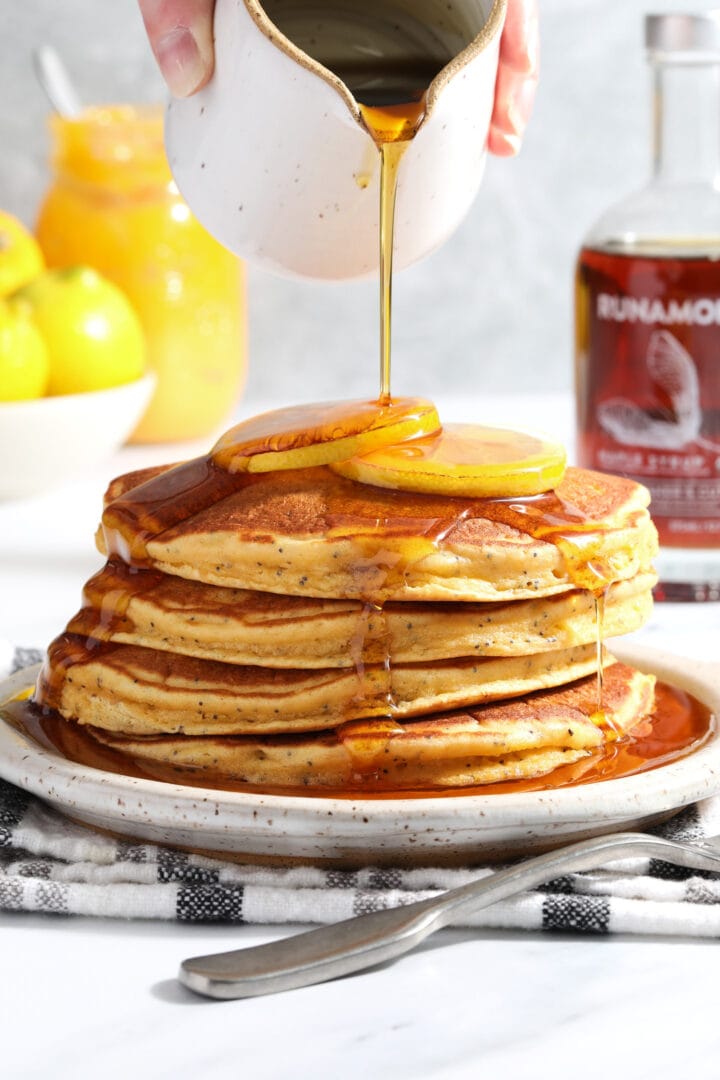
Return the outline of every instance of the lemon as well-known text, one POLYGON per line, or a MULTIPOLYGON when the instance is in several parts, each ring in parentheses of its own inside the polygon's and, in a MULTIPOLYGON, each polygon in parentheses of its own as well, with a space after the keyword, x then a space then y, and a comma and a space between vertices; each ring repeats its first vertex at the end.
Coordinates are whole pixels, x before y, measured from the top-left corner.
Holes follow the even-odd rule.
POLYGON ((219 465, 231 471, 267 472, 324 465, 351 457, 391 443, 398 443, 439 429, 440 423, 434 404, 419 398, 397 398, 386 404, 361 400, 317 403, 274 410, 252 418, 231 429, 216 444, 212 454, 219 465))
POLYGON ((145 340, 139 319, 122 290, 88 267, 72 267, 45 271, 16 294, 29 305, 34 323, 43 337, 49 354, 50 368, 48 394, 57 395, 100 390, 133 381, 142 375, 145 364, 145 340))
POLYGON ((49 373, 49 359, 43 338, 32 322, 26 309, 21 303, 0 300, 0 401, 17 401, 38 398, 45 394, 49 373))
POLYGON ((14 217, 6 212, 0 211, 0 297, 7 296, 23 286, 42 272, 45 265, 41 249, 32 234, 14 217))
POLYGON ((528 433, 470 424, 444 425, 441 431, 409 442, 384 447, 333 465, 334 471, 348 478, 371 485, 405 491, 468 497, 516 497, 540 494, 556 487, 564 475, 566 460, 565 447, 555 441, 528 433))

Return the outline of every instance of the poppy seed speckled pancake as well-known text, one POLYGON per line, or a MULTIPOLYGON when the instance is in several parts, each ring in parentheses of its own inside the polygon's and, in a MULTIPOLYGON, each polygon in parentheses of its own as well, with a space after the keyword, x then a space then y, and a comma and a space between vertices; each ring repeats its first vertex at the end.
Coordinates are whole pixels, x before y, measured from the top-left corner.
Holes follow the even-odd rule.
MULTIPOLYGON (((596 635, 595 605, 591 593, 579 589, 549 597, 502 603, 387 603, 382 610, 359 601, 294 597, 208 585, 149 570, 134 570, 114 561, 93 577, 84 588, 84 607, 67 625, 71 633, 230 663, 288 668, 354 667, 359 657, 364 664, 420 662, 466 656, 517 656, 593 643, 596 635)), ((642 626, 650 614, 655 576, 646 572, 614 586, 607 595, 603 628, 607 637, 628 633, 642 626)))
POLYGON ((623 478, 569 467, 557 491, 525 499, 470 499, 413 494, 370 487, 342 478, 324 467, 265 474, 228 474, 205 458, 166 470, 149 470, 119 478, 110 485, 98 543, 102 550, 173 575, 227 587, 330 599, 492 601, 555 595, 600 580, 626 580, 650 569, 658 537, 647 511, 649 496, 645 487, 623 478))
MULTIPOLYGON (((180 780, 189 770, 209 785, 244 784, 268 790, 294 788, 392 791, 455 788, 540 777, 559 767, 582 761, 605 743, 606 731, 595 723, 596 685, 592 676, 559 689, 529 694, 518 700, 445 713, 400 724, 381 719, 346 724, 333 731, 274 737, 162 736, 141 738, 92 729, 90 734, 103 745, 123 752, 152 775, 155 767, 162 778, 180 780)), ((605 672, 605 717, 620 732, 631 732, 653 708, 655 679, 618 662, 605 672)))
POLYGON ((518 696, 540 688, 561 685, 593 672, 597 666, 595 644, 521 657, 465 658, 416 664, 369 665, 356 669, 329 668, 309 670, 251 667, 193 658, 130 645, 103 643, 66 633, 52 643, 36 690, 36 701, 79 723, 127 733, 243 734, 257 732, 289 732, 328 729, 350 719, 379 715, 414 716, 452 707, 518 696))

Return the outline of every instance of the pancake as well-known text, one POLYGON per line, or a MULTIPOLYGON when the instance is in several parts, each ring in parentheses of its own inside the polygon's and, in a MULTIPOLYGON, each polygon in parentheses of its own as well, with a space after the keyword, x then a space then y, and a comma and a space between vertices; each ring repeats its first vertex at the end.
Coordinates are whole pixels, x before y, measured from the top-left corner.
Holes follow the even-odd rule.
MULTIPOLYGON (((592 643, 596 636, 595 604, 591 593, 579 590, 546 598, 506 603, 387 603, 382 611, 356 600, 329 600, 295 597, 208 585, 152 571, 135 570, 113 561, 86 584, 83 596, 85 605, 67 626, 70 633, 224 662, 282 668, 354 667, 359 656, 364 663, 404 663, 472 656, 516 656, 592 643)), ((607 637, 628 633, 642 626, 650 614, 655 576, 645 572, 610 589, 604 612, 604 632, 607 637)))
POLYGON ((518 696, 540 688, 561 685, 596 671, 596 645, 587 645, 522 657, 466 658, 417 664, 369 665, 356 669, 272 669, 202 660, 130 645, 97 642, 67 633, 51 644, 36 693, 36 701, 79 723, 126 733, 245 734, 260 732, 290 732, 328 729, 350 719, 382 715, 415 716, 452 707, 518 696))
POLYGON ((355 483, 323 467, 264 474, 228 474, 205 457, 167 470, 148 470, 117 479, 109 487, 99 548, 137 566, 150 566, 172 575, 232 588, 332 599, 462 601, 503 601, 549 596, 608 581, 627 580, 649 570, 657 548, 657 535, 646 508, 650 497, 645 487, 624 478, 569 467, 557 491, 522 499, 465 499, 391 491, 355 483))
POLYGON ((657 534, 648 514, 648 490, 630 480, 569 467, 555 492, 520 498, 459 498, 382 489, 349 480, 326 467, 259 473, 229 472, 208 457, 120 477, 109 486, 98 545, 110 561, 86 584, 82 608, 51 646, 36 689, 35 703, 59 714, 74 737, 162 778, 197 777, 209 786, 248 785, 264 790, 430 791, 542 777, 563 766, 583 770, 618 732, 632 731, 652 707, 654 679, 618 663, 600 648, 600 637, 636 630, 650 613, 657 534), (602 706, 598 711, 597 663, 605 667, 602 706))
MULTIPOLYGON (((153 775, 182 782, 184 773, 191 772, 211 787, 232 784, 259 787, 265 790, 296 788, 388 791, 449 789, 540 777, 558 768, 588 759, 605 744, 607 730, 594 723, 596 680, 591 676, 564 688, 529 694, 520 700, 450 712, 400 724, 381 719, 343 725, 337 731, 291 736, 258 737, 176 736, 135 738, 95 729, 90 732, 100 744, 122 752, 153 775)), ((621 732, 631 732, 653 708, 655 679, 617 662, 605 672, 604 715, 621 732)))

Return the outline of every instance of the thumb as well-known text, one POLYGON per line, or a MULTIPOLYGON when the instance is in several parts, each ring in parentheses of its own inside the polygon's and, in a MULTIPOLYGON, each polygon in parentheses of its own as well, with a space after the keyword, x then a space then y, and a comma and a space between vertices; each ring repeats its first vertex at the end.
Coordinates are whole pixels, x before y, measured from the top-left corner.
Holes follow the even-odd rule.
POLYGON ((152 49, 164 78, 172 94, 177 97, 187 97, 205 85, 212 75, 214 63, 213 36, 213 22, 214 0, 139 0, 140 9, 152 49))

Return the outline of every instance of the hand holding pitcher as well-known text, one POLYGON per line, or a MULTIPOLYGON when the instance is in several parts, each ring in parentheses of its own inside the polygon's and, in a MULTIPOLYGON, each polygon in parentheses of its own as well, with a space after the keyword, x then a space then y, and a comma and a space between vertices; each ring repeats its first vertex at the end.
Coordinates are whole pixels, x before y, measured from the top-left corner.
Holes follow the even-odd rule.
MULTIPOLYGON (((514 149, 519 137, 507 134, 508 123, 520 127, 528 106, 513 108, 508 97, 528 72, 534 85, 534 59, 524 63, 517 50, 518 24, 531 34, 532 18, 513 15, 498 75, 498 56, 507 0, 481 0, 462 12, 436 0, 408 6, 401 2, 327 5, 323 19, 311 18, 302 3, 217 0, 215 7, 215 67, 212 79, 191 97, 172 101, 167 118, 167 151, 178 184, 200 220, 224 245, 265 268, 295 275, 332 279, 368 276, 377 272, 379 155, 360 114, 360 105, 423 98, 424 118, 399 170, 396 265, 408 265, 443 244, 468 211, 482 177, 489 138, 505 151, 514 149), (495 84, 506 86, 502 103, 495 104, 495 84)), ((201 6, 183 0, 186 24, 168 30, 145 8, 160 62, 173 68, 176 88, 185 89, 205 77, 203 30, 194 30, 201 6), (187 60, 168 62, 176 46, 187 60)))
MULTIPOLYGON (((501 41, 495 100, 488 142, 490 152, 499 156, 509 156, 517 153, 531 112, 537 86, 539 53, 538 0, 509 0, 501 41)), ((172 0, 161 3, 156 0, 138 0, 152 48, 169 89, 174 96, 186 97, 203 87, 212 76, 214 61, 212 26, 215 0, 172 0)))

